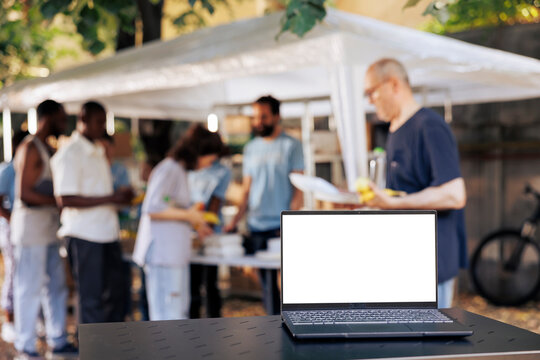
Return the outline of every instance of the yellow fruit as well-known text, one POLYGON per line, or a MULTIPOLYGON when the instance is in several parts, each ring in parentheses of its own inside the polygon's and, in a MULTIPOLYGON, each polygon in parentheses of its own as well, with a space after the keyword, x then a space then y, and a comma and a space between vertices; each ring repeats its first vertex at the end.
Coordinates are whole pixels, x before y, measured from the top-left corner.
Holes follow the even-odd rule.
POLYGON ((132 200, 132 205, 137 205, 143 202, 143 201, 145 197, 145 193, 141 193, 132 200))
POLYGON ((387 195, 392 196, 397 196, 397 192, 391 189, 385 189, 383 190, 387 195))
POLYGON ((370 182, 369 178, 364 177, 360 177, 356 180, 355 184, 355 188, 358 193, 363 193, 367 191, 370 191, 370 185, 369 187, 370 182))
POLYGON ((375 197, 375 195, 373 191, 366 191, 362 193, 360 197, 361 197, 362 204, 363 203, 367 202, 371 200, 375 197))
POLYGON ((217 225, 221 224, 220 223, 219 217, 214 213, 210 212, 205 212, 203 215, 204 221, 210 224, 217 225))
POLYGON ((402 191, 398 191, 391 189, 384 189, 384 192, 388 195, 393 197, 397 197, 406 195, 406 193, 402 191))

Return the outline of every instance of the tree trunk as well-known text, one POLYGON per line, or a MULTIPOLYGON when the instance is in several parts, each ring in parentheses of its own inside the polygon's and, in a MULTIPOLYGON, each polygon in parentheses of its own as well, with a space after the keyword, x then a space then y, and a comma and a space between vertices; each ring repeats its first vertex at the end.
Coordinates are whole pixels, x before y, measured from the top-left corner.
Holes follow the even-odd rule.
POLYGON ((139 10, 139 14, 142 21, 143 27, 143 43, 145 43, 153 40, 157 40, 161 39, 161 28, 163 5, 163 0, 160 1, 156 4, 151 3, 149 0, 137 0, 139 10))
MULTIPOLYGON (((132 32, 134 33, 129 33, 122 30, 121 26, 119 26, 118 31, 117 39, 116 50, 117 51, 127 48, 134 47, 135 45, 135 31, 132 32)), ((135 29, 135 21, 132 22, 133 29, 135 29)))
MULTIPOLYGON (((151 3, 149 0, 137 0, 137 4, 139 12, 139 17, 142 21, 143 33, 143 43, 150 41, 161 39, 161 28, 163 4, 163 0, 156 4, 151 3)), ((135 33, 130 33, 123 31, 120 26, 118 30, 116 49, 116 51, 135 46, 135 33)), ((132 25, 135 29, 135 19, 132 25)))

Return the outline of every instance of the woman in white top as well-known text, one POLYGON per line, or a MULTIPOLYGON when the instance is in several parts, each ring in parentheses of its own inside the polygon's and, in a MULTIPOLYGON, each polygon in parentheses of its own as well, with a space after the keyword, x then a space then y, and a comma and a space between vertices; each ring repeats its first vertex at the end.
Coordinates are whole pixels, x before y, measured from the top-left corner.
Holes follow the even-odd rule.
POLYGON ((191 229, 196 229, 200 238, 209 235, 212 231, 204 221, 202 212, 190 207, 190 196, 186 171, 208 167, 216 160, 218 155, 211 145, 219 135, 211 132, 200 125, 194 125, 180 140, 170 152, 168 157, 161 161, 153 170, 149 179, 146 196, 142 206, 142 214, 133 257, 135 262, 144 267, 146 278, 148 303, 151 320, 184 319, 188 317, 190 300, 189 273, 189 261, 191 253, 191 229))

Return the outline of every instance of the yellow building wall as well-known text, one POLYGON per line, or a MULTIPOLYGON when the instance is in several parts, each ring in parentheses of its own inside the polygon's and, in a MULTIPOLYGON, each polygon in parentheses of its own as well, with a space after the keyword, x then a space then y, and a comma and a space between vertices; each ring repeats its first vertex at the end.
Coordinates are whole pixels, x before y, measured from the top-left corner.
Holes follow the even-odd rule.
POLYGON ((431 0, 421 0, 416 6, 403 10, 403 7, 407 0, 381 0, 377 1, 373 0, 335 0, 335 4, 338 9, 349 12, 373 18, 398 25, 417 28, 431 18, 422 14, 431 0))
MULTIPOLYGON (((266 8, 266 0, 228 0, 229 6, 222 4, 216 6, 214 14, 210 16, 205 10, 199 11, 203 16, 206 26, 216 26, 244 19, 262 16, 266 8)), ((180 15, 191 8, 187 1, 169 0, 165 0, 164 7, 164 19, 162 25, 162 39, 167 40, 173 38, 179 35, 192 32, 200 27, 195 25, 190 25, 180 28, 173 24, 174 20, 180 15)))
MULTIPOLYGON (((383 21, 404 26, 417 28, 430 18, 421 15, 431 0, 422 0, 414 7, 403 10, 403 7, 407 0, 384 0, 380 1, 368 0, 330 0, 331 6, 341 10, 377 19, 383 21)), ((243 19, 262 16, 268 11, 275 11, 281 7, 279 0, 229 0, 229 6, 222 5, 218 5, 214 14, 210 15, 203 11, 205 21, 207 26, 215 26, 243 19)), ((187 26, 180 29, 172 23, 178 16, 189 9, 188 1, 170 0, 166 0, 164 7, 165 18, 162 26, 162 36, 164 40, 170 39, 182 34, 188 33, 197 29, 197 26, 187 26)))

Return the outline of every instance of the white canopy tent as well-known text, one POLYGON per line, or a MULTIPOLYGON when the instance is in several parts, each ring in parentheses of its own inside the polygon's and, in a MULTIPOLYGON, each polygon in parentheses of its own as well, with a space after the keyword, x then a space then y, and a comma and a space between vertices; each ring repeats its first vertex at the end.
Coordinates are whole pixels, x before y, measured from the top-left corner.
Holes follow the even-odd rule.
POLYGON ((363 97, 363 76, 368 65, 381 57, 394 57, 403 62, 408 70, 413 86, 423 89, 422 102, 427 105, 460 104, 540 97, 540 61, 386 23, 330 9, 325 21, 302 39, 286 34, 276 41, 281 13, 202 30, 170 41, 151 43, 141 48, 124 51, 110 58, 54 74, 46 78, 19 82, 0 91, 0 108, 24 113, 48 97, 65 104, 68 112, 74 113, 86 99, 100 99, 116 116, 202 120, 219 104, 235 104, 249 102, 263 94, 271 94, 280 99, 329 97, 340 140, 349 187, 358 175, 365 175, 367 168, 365 122, 366 103, 363 97))

